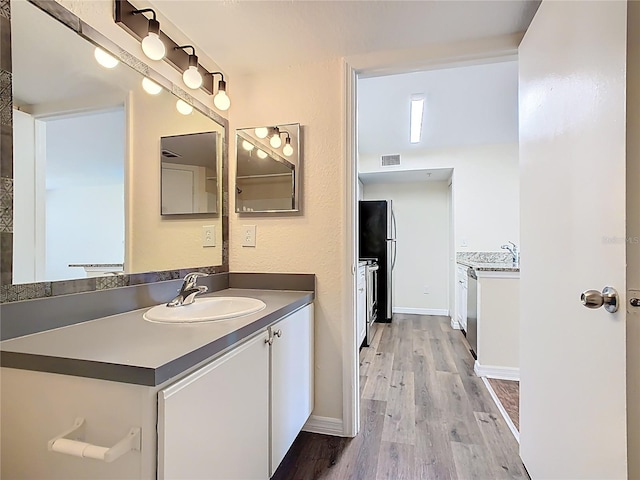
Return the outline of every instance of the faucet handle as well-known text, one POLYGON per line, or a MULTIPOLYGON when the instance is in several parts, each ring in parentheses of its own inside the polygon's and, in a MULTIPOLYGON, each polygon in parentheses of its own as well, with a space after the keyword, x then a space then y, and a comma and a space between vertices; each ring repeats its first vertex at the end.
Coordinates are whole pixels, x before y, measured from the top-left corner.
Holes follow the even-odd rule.
POLYGON ((208 274, 200 272, 189 272, 184 278, 184 282, 187 283, 192 283, 197 281, 197 278, 202 277, 208 276, 208 274))

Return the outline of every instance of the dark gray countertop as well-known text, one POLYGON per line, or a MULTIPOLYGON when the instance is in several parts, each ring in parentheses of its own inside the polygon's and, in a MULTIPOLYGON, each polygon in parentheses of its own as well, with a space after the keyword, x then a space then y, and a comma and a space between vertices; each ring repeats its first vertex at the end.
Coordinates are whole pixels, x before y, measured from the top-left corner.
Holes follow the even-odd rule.
POLYGON ((4 367, 33 370, 102 379, 151 386, 156 386, 182 373, 201 362, 216 355, 232 345, 263 329, 283 316, 313 301, 314 293, 306 291, 256 290, 252 289, 226 289, 204 296, 244 296, 258 298, 266 303, 266 308, 258 313, 227 320, 194 324, 163 324, 148 322, 142 318, 146 308, 76 324, 0 342, 0 364, 4 367))
POLYGON ((484 271, 507 272, 519 272, 520 270, 519 265, 515 265, 511 262, 476 262, 465 260, 457 260, 457 263, 465 266, 474 268, 477 271, 484 271))

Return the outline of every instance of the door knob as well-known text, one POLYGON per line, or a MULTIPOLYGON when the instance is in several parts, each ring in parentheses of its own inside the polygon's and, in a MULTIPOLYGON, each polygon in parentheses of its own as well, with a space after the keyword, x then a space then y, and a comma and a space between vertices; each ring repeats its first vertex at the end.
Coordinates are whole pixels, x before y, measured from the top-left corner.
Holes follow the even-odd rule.
POLYGON ((614 313, 618 310, 619 304, 619 296, 615 288, 607 286, 600 292, 596 290, 587 290, 581 294, 581 302, 586 308, 596 309, 604 305, 605 310, 610 313, 614 313))

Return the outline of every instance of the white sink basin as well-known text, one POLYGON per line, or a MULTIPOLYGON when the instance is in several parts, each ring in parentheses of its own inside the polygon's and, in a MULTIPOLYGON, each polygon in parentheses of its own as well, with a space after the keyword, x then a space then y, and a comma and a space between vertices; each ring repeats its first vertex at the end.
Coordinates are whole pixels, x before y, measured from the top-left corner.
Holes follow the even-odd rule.
POLYGON ((191 323, 215 321, 235 318, 251 314, 262 310, 267 306, 264 302, 258 299, 246 297, 205 297, 196 299, 194 303, 187 305, 175 307, 168 307, 164 304, 153 307, 144 313, 143 317, 146 321, 161 323, 191 323))

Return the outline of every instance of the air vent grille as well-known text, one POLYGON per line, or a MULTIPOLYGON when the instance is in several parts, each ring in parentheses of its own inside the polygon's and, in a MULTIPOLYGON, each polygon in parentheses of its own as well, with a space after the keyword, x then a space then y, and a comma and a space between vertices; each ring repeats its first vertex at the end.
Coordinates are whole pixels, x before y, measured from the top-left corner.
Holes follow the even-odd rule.
POLYGON ((180 154, 173 152, 167 149, 163 149, 161 152, 161 155, 166 158, 180 158, 181 156, 180 154))
POLYGON ((394 155, 382 155, 381 158, 381 166, 396 166, 400 165, 400 157, 399 153, 394 155))

